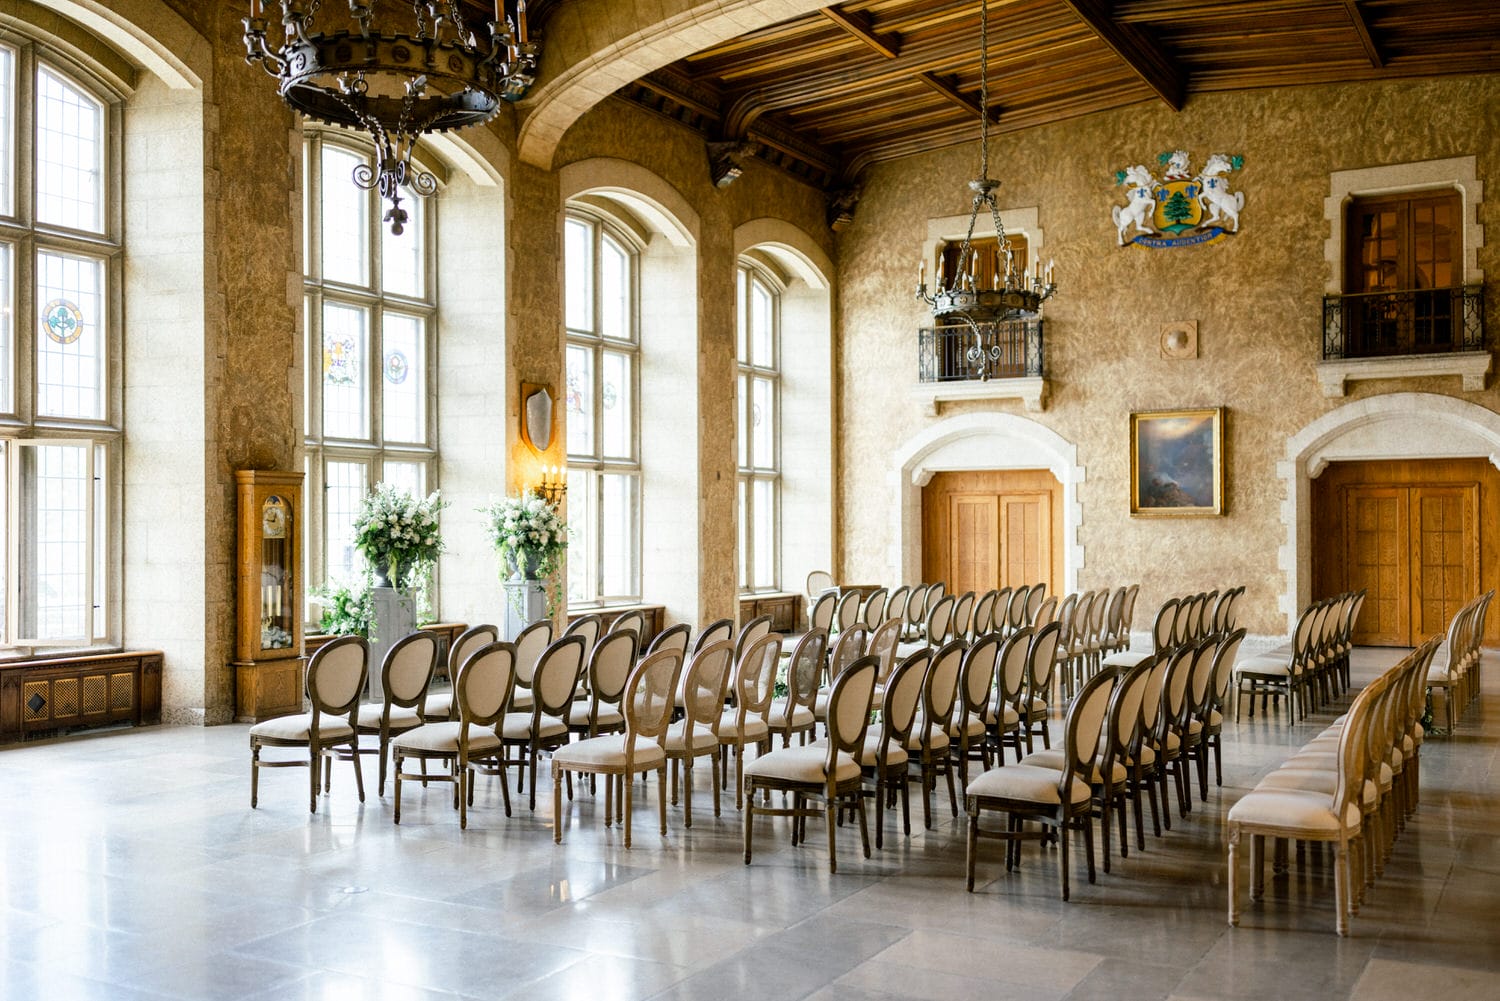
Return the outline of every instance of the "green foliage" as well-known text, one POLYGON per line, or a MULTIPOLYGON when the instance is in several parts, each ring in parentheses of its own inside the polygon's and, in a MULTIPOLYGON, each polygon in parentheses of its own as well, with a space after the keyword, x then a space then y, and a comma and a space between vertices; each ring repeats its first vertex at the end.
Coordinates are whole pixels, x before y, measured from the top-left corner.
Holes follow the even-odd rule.
POLYGON ((368 639, 374 626, 374 611, 372 590, 367 581, 354 585, 345 583, 325 584, 309 592, 309 601, 322 606, 319 622, 320 631, 327 634, 340 635, 355 635, 368 639))
POLYGON ((436 491, 422 500, 382 482, 362 500, 355 519, 354 544, 371 566, 387 570, 392 586, 403 587, 419 564, 432 565, 443 550, 438 514, 445 505, 436 491))
MULTIPOLYGON (((501 558, 502 576, 516 574, 523 578, 551 581, 545 592, 548 616, 552 615, 564 600, 561 572, 568 544, 568 526, 556 508, 533 491, 523 495, 504 498, 480 510, 486 517, 488 534, 501 558)), ((520 593, 518 589, 512 593, 513 601, 520 602, 520 593)))

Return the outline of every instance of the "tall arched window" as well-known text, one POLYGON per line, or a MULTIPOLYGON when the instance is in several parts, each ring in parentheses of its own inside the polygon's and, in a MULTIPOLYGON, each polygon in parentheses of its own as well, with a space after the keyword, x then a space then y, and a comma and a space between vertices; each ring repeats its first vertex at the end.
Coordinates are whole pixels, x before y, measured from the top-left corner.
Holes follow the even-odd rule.
POLYGON ((371 151, 328 134, 312 133, 304 144, 305 209, 306 449, 309 525, 308 546, 309 580, 347 580, 363 568, 352 542, 353 519, 362 497, 377 483, 386 482, 420 496, 430 491, 437 458, 433 372, 436 302, 433 201, 408 194, 403 203, 411 215, 402 235, 395 236, 381 218, 376 191, 358 188, 351 175, 359 165, 372 166, 371 151))
POLYGON ((566 394, 569 520, 575 531, 568 555, 569 601, 576 605, 640 600, 640 458, 637 397, 639 361, 636 252, 624 237, 595 216, 573 213, 565 221, 566 394))
POLYGON ((121 224, 118 208, 119 114, 113 103, 47 52, 13 36, 0 42, 0 509, 0 577, 6 584, 0 602, 0 647, 81 647, 118 638, 118 546, 112 542, 119 517, 116 482, 122 432, 122 410, 117 379, 120 338, 119 288, 121 224))
POLYGON ((780 481, 780 370, 779 366, 780 292, 769 273, 756 266, 741 263, 737 271, 738 461, 739 586, 742 591, 774 591, 780 587, 779 533, 780 481))

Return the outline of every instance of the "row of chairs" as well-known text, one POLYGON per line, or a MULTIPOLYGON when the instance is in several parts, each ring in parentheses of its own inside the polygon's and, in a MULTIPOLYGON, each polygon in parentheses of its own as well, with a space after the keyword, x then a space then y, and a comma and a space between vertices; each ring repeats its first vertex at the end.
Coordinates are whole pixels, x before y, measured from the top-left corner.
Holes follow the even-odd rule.
POLYGON ((1179 814, 1186 817, 1191 805, 1191 784, 1187 777, 1188 764, 1196 761, 1201 795, 1206 796, 1207 764, 1212 754, 1221 785, 1220 741, 1231 668, 1245 633, 1240 629, 1161 653, 1152 653, 1129 668, 1101 670, 1085 680, 1065 714, 1061 747, 1028 754, 1014 766, 989 769, 965 784, 968 827, 965 881, 972 892, 979 839, 991 836, 1006 841, 1006 871, 1018 864, 1021 841, 1061 836, 1060 876, 1063 900, 1069 896, 1068 831, 1084 834, 1089 881, 1094 882, 1093 817, 1101 818, 1105 872, 1110 872, 1111 827, 1118 821, 1121 855, 1128 855, 1127 806, 1133 805, 1138 847, 1144 847, 1144 802, 1149 804, 1155 835, 1171 827, 1171 810, 1166 798, 1168 776, 1175 778, 1179 814), (979 821, 987 811, 1006 815, 1004 830, 984 828, 979 821), (1027 821, 1040 821, 1042 831, 1025 830, 1027 821))
POLYGON ((1262 711, 1266 711, 1268 698, 1286 695, 1290 712, 1294 718, 1305 719, 1308 713, 1331 701, 1349 687, 1349 659, 1353 646, 1352 635, 1365 599, 1365 591, 1343 593, 1314 603, 1300 614, 1290 642, 1272 651, 1249 658, 1236 667, 1236 716, 1238 720, 1242 698, 1248 697, 1251 718, 1255 709, 1255 695, 1260 694, 1262 711))
POLYGON ((1139 590, 1139 584, 1068 594, 1057 607, 1057 619, 1061 628, 1057 657, 1059 666, 1058 685, 1063 698, 1071 699, 1086 679, 1099 670, 1105 658, 1128 648, 1135 603, 1139 590))
POLYGON ((1444 693, 1447 733, 1453 733, 1459 710, 1467 708, 1480 692, 1480 647, 1484 634, 1488 608, 1495 592, 1491 590, 1480 595, 1465 605, 1454 617, 1428 671, 1426 685, 1429 698, 1436 690, 1444 693))
POLYGON ((892 589, 878 588, 867 595, 856 589, 844 590, 832 587, 812 597, 809 609, 809 628, 821 628, 835 633, 859 624, 872 631, 893 618, 903 622, 903 640, 919 640, 935 646, 959 636, 969 640, 993 631, 1007 632, 1035 621, 1044 603, 1046 586, 1043 582, 1030 586, 998 588, 979 594, 972 592, 949 596, 943 581, 929 584, 903 585, 892 589))
POLYGON ((1435 636, 1359 692, 1346 713, 1234 804, 1228 814, 1229 924, 1238 925, 1238 848, 1244 836, 1250 835, 1251 900, 1263 896, 1265 838, 1273 838, 1279 868, 1284 867, 1288 841, 1297 841, 1301 857, 1304 842, 1332 843, 1335 854, 1335 921, 1338 934, 1347 936, 1349 917, 1357 912, 1365 889, 1382 873, 1395 838, 1417 805, 1420 793, 1419 764, 1427 671, 1438 645, 1435 636))

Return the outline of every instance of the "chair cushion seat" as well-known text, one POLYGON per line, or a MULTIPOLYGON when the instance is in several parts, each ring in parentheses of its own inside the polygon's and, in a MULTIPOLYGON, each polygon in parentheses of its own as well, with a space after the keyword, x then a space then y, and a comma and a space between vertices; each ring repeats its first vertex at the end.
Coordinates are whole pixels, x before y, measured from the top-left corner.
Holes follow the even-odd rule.
POLYGON ((536 734, 532 732, 532 713, 511 712, 504 716, 501 726, 501 733, 504 738, 512 740, 520 740, 534 737, 540 739, 566 735, 568 731, 567 723, 560 718, 544 715, 540 717, 536 734))
POLYGON ((435 694, 430 694, 424 704, 423 714, 425 719, 445 719, 453 713, 454 699, 452 691, 435 694))
POLYGON ((1287 659, 1263 655, 1247 659, 1236 664, 1234 670, 1237 675, 1276 676, 1288 676, 1290 672, 1290 664, 1287 659))
MULTIPOLYGON (((583 767, 588 768, 625 768, 627 734, 620 733, 594 737, 568 744, 554 752, 552 762, 553 768, 583 767)), ((659 767, 665 760, 665 751, 656 741, 638 737, 631 737, 635 747, 631 767, 644 769, 659 767)))
MULTIPOLYGON (((1057 805, 1061 805, 1060 782, 1061 772, 1055 769, 1031 765, 1023 763, 989 770, 972 779, 964 791, 967 796, 1057 805)), ((1089 802, 1092 796, 1090 785, 1076 774, 1070 782, 1070 805, 1079 805, 1089 802)))
POLYGON ((523 689, 518 686, 515 689, 511 700, 510 705, 513 710, 530 710, 534 705, 534 698, 531 692, 527 689, 523 689))
MULTIPOLYGON (((691 739, 691 750, 695 751, 712 749, 719 745, 719 740, 711 725, 706 723, 698 723, 692 728, 691 739)), ((670 752, 678 753, 688 751, 688 737, 686 733, 687 720, 680 720, 669 726, 665 738, 665 746, 670 752)))
POLYGON ((951 739, 958 741, 965 731, 970 738, 982 737, 985 732, 985 722, 981 719, 971 716, 964 724, 956 720, 950 723, 947 729, 947 733, 951 739))
POLYGON ((1427 677, 1427 681, 1429 685, 1433 684, 1444 685, 1449 683, 1451 678, 1450 672, 1443 666, 1434 664, 1429 667, 1427 677))
POLYGON ((826 719, 830 689, 819 690, 815 697, 814 704, 814 714, 816 719, 822 720, 826 719))
MULTIPOLYGON (((310 712, 271 719, 254 725, 249 731, 251 736, 291 741, 309 741, 312 718, 310 712)), ((354 731, 345 719, 324 714, 319 718, 319 735, 321 740, 337 739, 350 736, 354 731)))
MULTIPOLYGON (((827 747, 803 746, 777 750, 749 761, 743 769, 747 778, 759 777, 791 782, 822 783, 826 781, 827 747)), ((861 771, 859 763, 848 752, 838 752, 834 778, 837 783, 859 778, 861 771)))
MULTIPOLYGON (((947 748, 951 742, 949 736, 942 728, 935 724, 926 725, 926 731, 929 736, 929 746, 935 750, 947 748)), ((924 721, 918 717, 907 739, 905 746, 908 751, 919 751, 923 745, 923 734, 924 721)))
MULTIPOLYGON (((1228 817, 1230 823, 1272 827, 1332 835, 1337 833, 1340 826, 1329 795, 1295 790, 1258 790, 1244 796, 1231 807, 1228 817)), ((1357 831, 1362 816, 1358 807, 1350 802, 1343 819, 1345 829, 1357 831)))
MULTIPOLYGON (((813 710, 803 705, 797 705, 792 707, 790 726, 797 729, 812 727, 815 723, 815 716, 813 710)), ((772 729, 783 730, 788 727, 787 714, 787 706, 783 703, 773 705, 769 713, 769 724, 772 729)))
MULTIPOLYGON (((1332 771, 1310 770, 1288 770, 1272 772, 1257 785, 1256 791, 1298 791, 1316 793, 1329 797, 1334 794, 1337 784, 1337 773, 1332 771)), ((1365 809, 1373 809, 1378 800, 1378 791, 1374 783, 1367 780, 1363 784, 1362 797, 1365 809)))
MULTIPOLYGON (((406 708, 392 705, 389 726, 392 731, 414 728, 422 723, 416 707, 406 708)), ((381 723, 384 707, 383 703, 365 703, 358 708, 357 723, 361 728, 378 729, 381 723)))
MULTIPOLYGON (((1023 764, 1060 771, 1065 767, 1066 758, 1064 749, 1059 747, 1032 752, 1024 757, 1023 764)), ((1094 784, 1102 784, 1102 759, 1096 757, 1092 763, 1087 780, 1094 784)), ((1127 777, 1127 770, 1121 762, 1114 761, 1111 769, 1112 783, 1124 782, 1127 777)))
POLYGON ((1029 703, 1029 712, 1034 716, 1047 714, 1050 708, 1048 703, 1045 699, 1039 698, 1032 698, 1029 703))
POLYGON ((1223 714, 1217 709, 1210 709, 1208 715, 1208 723, 1211 728, 1216 728, 1221 726, 1223 721, 1223 714))
MULTIPOLYGON (((450 752, 456 754, 458 750, 460 733, 465 724, 458 721, 443 721, 426 724, 395 737, 391 743, 395 748, 429 752, 450 752)), ((501 741, 492 728, 468 724, 468 745, 471 752, 492 750, 501 746, 501 741)))
MULTIPOLYGON (((867 732, 864 743, 855 756, 862 768, 876 768, 879 764, 879 754, 881 735, 878 728, 873 728, 867 732)), ((895 741, 888 741, 887 756, 887 767, 899 766, 909 761, 909 753, 895 741)), ((826 738, 820 738, 807 746, 827 748, 826 738)))
MULTIPOLYGON (((1019 714, 1008 702, 1003 709, 1004 729, 1009 729, 1018 725, 1020 720, 1019 714)), ((985 724, 990 725, 996 725, 996 719, 993 707, 988 707, 985 713, 985 724)))
POLYGON ((1102 663, 1105 668, 1112 668, 1127 669, 1135 667, 1149 659, 1152 655, 1148 652, 1130 651, 1124 651, 1111 654, 1103 659, 1102 663))
MULTIPOLYGON (((729 709, 724 711, 714 729, 721 741, 728 739, 733 740, 736 735, 736 724, 738 711, 734 709, 729 709)), ((754 741, 763 739, 770 733, 766 720, 751 716, 744 720, 743 736, 746 741, 754 741)))
MULTIPOLYGON (((624 724, 624 716, 621 710, 616 706, 606 704, 599 707, 596 724, 601 729, 616 728, 624 724)), ((588 726, 590 721, 589 708, 586 704, 575 703, 569 714, 568 721, 571 727, 588 726)))

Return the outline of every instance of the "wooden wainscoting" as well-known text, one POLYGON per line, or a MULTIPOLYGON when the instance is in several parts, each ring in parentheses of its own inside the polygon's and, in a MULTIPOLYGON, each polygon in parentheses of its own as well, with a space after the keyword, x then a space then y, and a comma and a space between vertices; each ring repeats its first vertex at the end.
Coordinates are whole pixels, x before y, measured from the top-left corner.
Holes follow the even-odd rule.
MULTIPOLYGON (((1485 459, 1461 459, 1334 462, 1312 483, 1313 599, 1349 590, 1367 590, 1367 599, 1354 635, 1355 642, 1370 645, 1410 646, 1446 629, 1453 615, 1477 593, 1500 584, 1497 531, 1500 521, 1500 473, 1485 459)), ((1490 617, 1485 635, 1490 642, 1500 637, 1500 617, 1490 617)))
POLYGON ((923 544, 922 573, 924 581, 946 581, 950 593, 983 592, 997 587, 1046 582, 1050 593, 1056 593, 1063 571, 1063 497, 1061 485, 1048 470, 996 470, 937 473, 923 489, 923 544))

